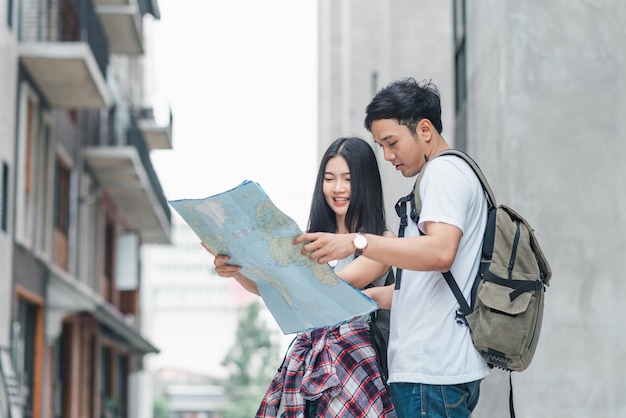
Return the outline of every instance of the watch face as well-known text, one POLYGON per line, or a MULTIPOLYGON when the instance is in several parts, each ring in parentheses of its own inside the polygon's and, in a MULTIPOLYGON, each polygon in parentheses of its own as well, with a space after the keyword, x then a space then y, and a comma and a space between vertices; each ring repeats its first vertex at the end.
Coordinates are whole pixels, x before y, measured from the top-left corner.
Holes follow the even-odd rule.
POLYGON ((363 235, 356 235, 355 239, 354 240, 354 244, 357 249, 361 249, 361 250, 365 248, 367 244, 367 240, 365 236, 363 235))

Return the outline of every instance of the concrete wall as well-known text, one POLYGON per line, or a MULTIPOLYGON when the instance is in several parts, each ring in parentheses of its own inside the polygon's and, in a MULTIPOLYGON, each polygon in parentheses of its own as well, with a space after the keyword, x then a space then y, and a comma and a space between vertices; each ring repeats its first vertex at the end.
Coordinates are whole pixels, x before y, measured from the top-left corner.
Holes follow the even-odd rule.
MULTIPOLYGON (((8 347, 10 343, 10 325, 12 298, 13 292, 12 288, 13 226, 13 182, 15 174, 14 168, 15 148, 14 138, 15 134, 15 110, 17 85, 7 80, 17 80, 16 30, 14 25, 12 30, 7 24, 7 15, 8 9, 6 0, 0 0, 0 80, 4 80, 0 84, 0 194, 2 183, 2 168, 5 163, 8 167, 8 202, 6 202, 7 211, 7 231, 0 230, 0 347, 8 347)), ((2 195, 0 195, 0 205, 2 205, 2 195)))
MULTIPOLYGON (((593 417, 614 418, 626 416, 626 398, 621 395, 626 367, 626 337, 619 310, 626 287, 624 280, 626 245, 626 188, 623 183, 626 168, 620 159, 626 151, 626 48, 626 3, 615 0, 583 2, 529 0, 524 2, 491 0, 472 3, 468 9, 469 149, 481 163, 499 200, 518 209, 533 225, 553 269, 553 281, 547 291, 543 330, 535 359, 527 371, 513 375, 518 417, 593 417)), ((494 373, 483 386, 477 417, 505 416, 508 385, 505 373, 494 373)))
MULTIPOLYGON (((517 417, 626 417, 626 397, 620 395, 626 367, 626 336, 618 310, 625 292, 626 250, 626 167, 620 160, 626 149, 626 3, 616 0, 585 2, 528 0, 524 1, 479 0, 467 2, 467 148, 483 168, 499 201, 518 209, 533 226, 553 269, 553 281, 547 291, 543 328, 535 359, 527 371, 513 374, 517 417)), ((432 78, 442 92, 444 138, 454 144, 454 104, 452 26, 452 2, 404 1, 320 0, 320 153, 334 137, 353 132, 372 138, 362 127, 364 109, 371 96, 371 73, 378 73, 378 88, 399 77, 432 78)), ((508 374, 495 370, 482 384, 480 401, 473 418, 508 417, 508 374)), ((387 162, 381 161, 389 224, 397 228, 392 203, 410 187, 414 179, 401 179, 387 162)))
POLYGON ((365 108, 375 93, 390 82, 398 78, 413 77, 417 80, 431 79, 439 87, 442 98, 444 135, 450 143, 454 143, 454 111, 452 23, 452 7, 450 2, 435 2, 423 0, 320 0, 319 17, 319 130, 318 161, 330 142, 341 136, 358 135, 371 142, 377 154, 384 184, 387 218, 391 230, 397 231, 398 220, 393 207, 398 199, 410 192, 415 179, 404 179, 383 156, 374 143, 370 133, 364 128, 365 108))

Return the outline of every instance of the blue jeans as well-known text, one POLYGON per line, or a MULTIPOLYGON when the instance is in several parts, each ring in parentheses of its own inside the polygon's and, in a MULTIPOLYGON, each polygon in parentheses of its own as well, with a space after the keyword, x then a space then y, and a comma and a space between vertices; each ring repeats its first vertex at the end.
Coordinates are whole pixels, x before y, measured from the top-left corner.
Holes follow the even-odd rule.
POLYGON ((398 418, 412 418, 416 417, 427 418, 468 418, 478 403, 480 380, 467 383, 452 385, 433 385, 414 383, 391 383, 389 389, 398 418))

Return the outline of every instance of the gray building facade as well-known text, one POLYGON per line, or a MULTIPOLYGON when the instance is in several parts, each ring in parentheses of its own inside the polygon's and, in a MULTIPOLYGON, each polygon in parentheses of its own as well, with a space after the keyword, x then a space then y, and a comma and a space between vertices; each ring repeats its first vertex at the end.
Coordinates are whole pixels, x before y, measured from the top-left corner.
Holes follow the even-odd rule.
POLYGON ((149 155, 153 149, 172 149, 171 119, 162 125, 156 122, 144 83, 148 69, 144 64, 144 24, 161 18, 157 0, 70 0, 64 1, 0 0, 0 144, 0 417, 21 418, 135 417, 136 404, 132 376, 143 369, 143 356, 159 350, 140 333, 140 246, 151 243, 170 244, 171 213, 149 155))
MULTIPOLYGON (((626 169, 618 160, 626 149, 625 109, 626 105, 626 4, 615 0, 588 2, 498 1, 494 0, 437 2, 421 0, 342 1, 320 0, 320 54, 319 153, 336 137, 356 133, 371 141, 371 136, 363 127, 364 109, 375 92, 392 80, 403 77, 432 80, 441 89, 444 137, 451 145, 469 152, 484 170, 500 203, 517 208, 533 226, 554 273, 547 292, 543 327, 537 352, 529 370, 512 375, 517 417, 626 417, 626 398, 619 395, 625 367, 626 338, 618 314, 619 296, 626 292, 621 276, 626 249, 625 188, 622 184, 626 169)), ((481 386, 481 399, 473 417, 508 417, 508 374, 495 369, 481 386)), ((380 155, 388 220, 392 229, 398 229, 393 203, 409 191, 415 179, 402 179, 380 155)))

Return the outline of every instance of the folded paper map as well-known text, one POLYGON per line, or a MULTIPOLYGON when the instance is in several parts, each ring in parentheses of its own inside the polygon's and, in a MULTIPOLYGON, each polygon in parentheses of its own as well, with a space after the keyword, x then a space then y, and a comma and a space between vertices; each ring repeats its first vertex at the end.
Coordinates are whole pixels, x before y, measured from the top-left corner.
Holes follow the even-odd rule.
POLYGON ((285 335, 313 328, 335 325, 357 316, 367 314, 378 308, 376 303, 350 284, 339 278, 328 265, 314 262, 300 253, 301 245, 294 246, 291 241, 302 233, 296 222, 279 210, 256 182, 246 181, 228 191, 202 199, 188 199, 168 201, 182 217, 206 246, 216 253, 230 256, 230 264, 242 266, 241 273, 255 282, 262 298, 285 335))

